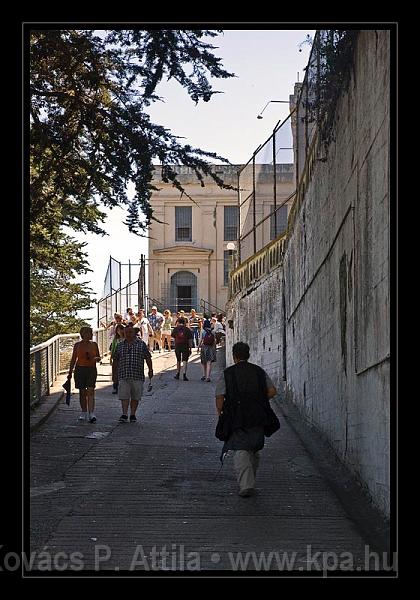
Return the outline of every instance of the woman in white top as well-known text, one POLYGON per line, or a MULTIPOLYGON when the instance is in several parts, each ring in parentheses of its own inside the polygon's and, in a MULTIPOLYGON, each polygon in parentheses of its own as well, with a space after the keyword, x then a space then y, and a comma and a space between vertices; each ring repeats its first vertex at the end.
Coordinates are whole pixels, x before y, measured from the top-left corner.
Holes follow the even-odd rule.
POLYGON ((220 344, 222 339, 225 335, 225 329, 224 329, 222 321, 217 319, 212 319, 212 330, 216 340, 216 344, 220 344))
POLYGON ((138 328, 140 336, 144 343, 148 346, 149 335, 153 336, 153 332, 147 318, 145 317, 144 310, 140 309, 137 313, 137 318, 134 326, 138 328))
POLYGON ((171 350, 171 341, 172 323, 172 319, 171 312, 168 308, 163 312, 164 319, 161 330, 162 340, 162 348, 165 349, 165 339, 166 339, 169 353, 171 350))
POLYGON ((103 322, 100 322, 100 326, 101 326, 108 330, 109 328, 108 335, 108 337, 111 344, 115 336, 116 326, 120 324, 123 324, 123 320, 122 315, 118 313, 114 313, 114 320, 107 324, 103 322))

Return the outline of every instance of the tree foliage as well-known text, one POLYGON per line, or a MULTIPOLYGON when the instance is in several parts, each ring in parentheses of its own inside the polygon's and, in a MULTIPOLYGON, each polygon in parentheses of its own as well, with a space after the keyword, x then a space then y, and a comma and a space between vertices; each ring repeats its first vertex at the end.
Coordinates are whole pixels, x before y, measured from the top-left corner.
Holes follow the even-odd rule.
POLYGON ((213 46, 201 40, 203 36, 216 36, 217 32, 204 30, 133 30, 109 31, 100 36, 93 31, 79 30, 44 30, 31 32, 30 81, 31 105, 31 208, 33 220, 58 202, 63 210, 63 223, 77 230, 99 232, 94 212, 87 219, 84 213, 96 197, 103 206, 126 205, 128 209, 127 224, 131 232, 140 233, 149 225, 152 215, 149 201, 152 191, 153 161, 161 163, 168 179, 182 190, 171 165, 182 164, 192 167, 200 179, 202 174, 211 176, 221 187, 229 187, 212 171, 209 159, 227 161, 216 154, 181 144, 169 130, 152 122, 145 110, 151 103, 160 99, 156 94, 156 87, 162 79, 174 79, 182 85, 195 103, 201 100, 208 102, 214 93, 208 78, 225 78, 233 76, 221 68, 220 60, 211 53, 213 46), (134 182, 135 194, 130 200, 127 193, 128 181, 134 182))
POLYGON ((153 162, 162 164, 162 177, 186 194, 176 175, 174 164, 191 166, 203 186, 203 176, 210 176, 220 187, 229 188, 212 170, 211 161, 218 160, 228 163, 222 156, 183 144, 166 128, 152 122, 145 109, 161 99, 156 93, 160 81, 174 79, 185 88, 193 102, 208 102, 217 91, 212 89, 210 79, 233 77, 221 67, 221 60, 212 53, 215 47, 202 39, 216 36, 220 31, 198 30, 113 30, 98 32, 90 30, 50 30, 30 31, 30 197, 31 324, 32 342, 47 332, 53 335, 74 326, 75 311, 89 306, 86 284, 68 284, 74 275, 89 271, 83 246, 64 233, 64 228, 79 232, 105 234, 101 226, 105 216, 100 207, 126 206, 127 210, 126 224, 131 232, 141 235, 153 218, 149 197, 156 188, 152 185, 153 162), (130 181, 134 184, 135 197, 128 197, 127 186, 130 181), (48 318, 48 327, 42 320, 48 318))
POLYGON ((326 152, 330 144, 334 139, 334 123, 335 111, 339 98, 347 90, 350 78, 355 43, 359 30, 319 30, 313 41, 309 36, 300 44, 313 43, 312 54, 308 64, 307 83, 308 92, 304 102, 306 109, 305 119, 309 122, 316 122, 320 137, 326 152))
POLYGON ((76 242, 69 236, 62 233, 58 238, 51 235, 47 235, 41 226, 36 225, 32 228, 35 239, 39 232, 41 240, 48 241, 44 248, 36 240, 35 245, 38 251, 36 258, 31 260, 30 294, 31 298, 30 313, 30 330, 31 345, 36 345, 57 334, 78 331, 86 322, 76 316, 77 311, 91 308, 90 288, 86 288, 86 283, 71 283, 75 273, 86 273, 91 270, 88 266, 82 249, 86 244, 76 242))

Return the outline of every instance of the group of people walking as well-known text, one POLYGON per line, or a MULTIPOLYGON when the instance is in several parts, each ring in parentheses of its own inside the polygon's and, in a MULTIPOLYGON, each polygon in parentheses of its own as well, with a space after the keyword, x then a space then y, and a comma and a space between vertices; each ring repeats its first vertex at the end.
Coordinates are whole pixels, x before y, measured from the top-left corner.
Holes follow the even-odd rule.
MULTIPOLYGON (((113 322, 103 326, 110 331, 110 361, 112 368, 113 394, 118 394, 122 407, 121 423, 128 421, 128 403, 130 402, 130 421, 136 421, 136 411, 143 389, 145 378, 143 365, 145 360, 149 368, 149 379, 153 376, 151 357, 156 342, 160 353, 161 344, 166 344, 170 353, 173 341, 177 364, 175 379, 189 380, 187 376, 187 368, 193 345, 201 355, 202 373, 201 381, 210 382, 212 364, 216 361, 216 349, 217 341, 224 332, 223 315, 201 319, 193 308, 188 317, 183 310, 178 312, 174 321, 168 308, 162 315, 154 305, 147 319, 144 310, 140 309, 136 315, 129 307, 124 317, 119 313, 115 313, 113 322), (134 381, 138 383, 128 383, 134 381)), ((94 392, 97 374, 96 365, 101 359, 97 343, 93 341, 93 330, 89 327, 82 327, 80 331, 81 340, 74 345, 67 379, 71 379, 74 371, 75 387, 79 389, 81 410, 79 420, 96 423, 94 392)))
POLYGON ((108 330, 111 343, 115 336, 115 331, 118 325, 131 326, 138 330, 138 334, 148 347, 150 352, 166 350, 170 352, 172 348, 172 330, 179 325, 179 319, 184 319, 184 323, 192 334, 192 341, 193 347, 199 349, 202 335, 206 320, 210 321, 210 326, 215 337, 217 345, 221 343, 225 336, 225 318, 223 314, 216 314, 200 316, 195 309, 191 309, 189 314, 181 309, 174 316, 169 309, 165 309, 163 313, 159 312, 156 306, 152 306, 150 314, 146 317, 145 310, 141 309, 135 314, 131 308, 127 308, 125 316, 119 313, 115 313, 113 321, 107 324, 102 322, 99 324, 108 330))
POLYGON ((200 317, 195 309, 191 309, 189 316, 182 309, 173 317, 169 309, 164 310, 163 314, 158 311, 156 306, 152 306, 150 315, 146 319, 144 310, 140 309, 135 315, 130 307, 128 308, 124 318, 120 313, 114 313, 114 320, 108 325, 101 324, 109 330, 111 343, 110 348, 114 394, 118 393, 118 371, 114 358, 115 351, 119 342, 124 339, 124 329, 132 326, 138 336, 146 345, 150 353, 156 352, 161 353, 161 348, 170 353, 173 346, 177 360, 177 370, 175 378, 180 380, 181 374, 184 381, 188 381, 187 372, 188 361, 194 347, 201 354, 202 374, 201 381, 210 382, 212 365, 216 360, 216 349, 225 337, 225 327, 223 314, 200 317))
MULTIPOLYGON (((259 458, 258 452, 264 445, 264 427, 269 399, 277 393, 275 386, 266 372, 256 365, 249 364, 249 345, 238 341, 233 347, 234 365, 224 370, 217 383, 215 393, 217 415, 228 409, 231 419, 231 430, 228 438, 224 443, 223 452, 233 451, 240 497, 247 497, 253 494, 259 458)), ((142 395, 145 380, 144 363, 148 366, 148 378, 153 379, 153 369, 151 352, 138 329, 129 323, 125 324, 115 315, 114 336, 110 347, 114 385, 121 401, 122 411, 119 423, 137 422, 136 412, 142 395)), ((97 343, 93 339, 93 330, 89 327, 82 327, 80 331, 81 340, 74 345, 67 380, 72 378, 74 370, 75 387, 79 389, 81 412, 79 420, 95 423, 97 419, 94 413, 95 403, 94 395, 97 375, 96 364, 101 358, 97 343)), ((187 364, 191 353, 194 336, 193 327, 188 327, 186 317, 179 315, 170 334, 174 341, 177 364, 175 379, 180 379, 183 362, 182 379, 187 382, 187 364)), ((209 382, 212 363, 216 361, 216 331, 210 319, 205 318, 200 329, 198 349, 201 353, 202 375, 201 380, 209 382)))

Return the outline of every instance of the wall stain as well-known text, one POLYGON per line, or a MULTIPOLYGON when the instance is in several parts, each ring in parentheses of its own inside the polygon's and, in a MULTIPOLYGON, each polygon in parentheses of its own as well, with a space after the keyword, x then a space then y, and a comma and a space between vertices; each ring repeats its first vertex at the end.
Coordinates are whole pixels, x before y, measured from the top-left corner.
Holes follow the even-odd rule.
POLYGON ((340 261, 339 273, 340 289, 340 320, 341 342, 341 348, 342 364, 344 372, 347 378, 347 343, 346 339, 347 329, 347 262, 346 253, 344 252, 340 261))

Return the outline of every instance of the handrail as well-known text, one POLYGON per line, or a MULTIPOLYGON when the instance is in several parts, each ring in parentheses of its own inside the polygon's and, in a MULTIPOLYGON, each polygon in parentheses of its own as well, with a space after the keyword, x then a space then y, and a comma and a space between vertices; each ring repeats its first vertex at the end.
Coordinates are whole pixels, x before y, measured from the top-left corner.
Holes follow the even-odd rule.
POLYGON ((265 274, 269 273, 273 269, 282 264, 284 254, 284 250, 287 232, 279 236, 243 262, 234 270, 230 272, 229 283, 229 299, 231 299, 265 274))
POLYGON ((74 333, 72 334, 59 334, 53 337, 48 339, 47 341, 37 345, 30 348, 30 352, 31 354, 37 351, 41 350, 45 348, 57 340, 61 338, 72 337, 80 335, 75 333, 74 333))
POLYGON ((203 299, 200 299, 200 307, 202 307, 204 312, 205 310, 206 312, 206 305, 215 309, 218 314, 223 313, 225 316, 226 312, 224 309, 222 309, 203 299))
MULTIPOLYGON (((57 335, 42 343, 30 348, 30 404, 33 406, 41 401, 43 397, 49 395, 50 388, 57 379, 60 374, 67 372, 69 367, 74 343, 81 338, 78 332, 71 334, 63 334, 57 335)), ((107 331, 102 328, 97 328, 93 330, 101 357, 107 355, 109 351, 109 339, 107 331)))

